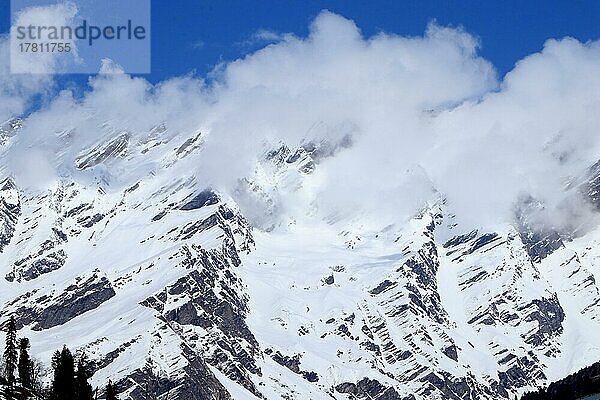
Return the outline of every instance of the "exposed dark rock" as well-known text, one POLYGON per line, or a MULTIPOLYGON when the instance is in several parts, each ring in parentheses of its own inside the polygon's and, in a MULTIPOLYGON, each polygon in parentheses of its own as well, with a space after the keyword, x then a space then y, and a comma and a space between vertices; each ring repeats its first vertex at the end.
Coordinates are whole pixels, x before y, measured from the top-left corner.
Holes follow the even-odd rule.
POLYGON ((116 157, 124 156, 127 152, 130 137, 129 133, 123 133, 118 136, 110 140, 106 143, 101 143, 89 150, 79 156, 75 162, 78 169, 87 169, 116 157))
POLYGON ((290 357, 282 354, 278 351, 270 354, 272 359, 281 365, 286 367, 291 371, 301 376, 305 379, 310 382, 318 382, 319 378, 317 373, 313 371, 307 371, 301 370, 300 366, 301 364, 300 359, 300 355, 298 354, 290 357))
POLYGON ((141 339, 141 336, 138 336, 122 344, 115 349, 105 354, 102 358, 98 360, 94 360, 90 361, 89 365, 90 371, 93 374, 99 370, 108 366, 130 347, 141 339))
POLYGON ((122 379, 116 383, 116 388, 120 393, 132 389, 128 398, 132 400, 152 400, 166 396, 173 400, 231 400, 231 396, 210 370, 202 358, 186 347, 182 345, 181 350, 188 363, 183 369, 182 374, 173 374, 174 378, 159 377, 154 374, 149 366, 140 367, 127 377, 122 379))
POLYGON ((335 388, 337 392, 347 394, 356 394, 356 384, 348 382, 344 382, 336 386, 335 388))
POLYGON ((445 371, 436 371, 428 374, 421 379, 422 382, 428 382, 431 386, 426 386, 422 393, 425 398, 429 398, 434 396, 452 400, 484 398, 483 395, 488 397, 501 398, 507 396, 499 396, 495 393, 493 393, 490 387, 479 384, 472 376, 468 375, 466 377, 456 378, 445 371))
POLYGON ((199 193, 194 197, 186 203, 179 208, 182 210, 189 210, 198 209, 202 207, 217 204, 220 200, 219 196, 216 193, 209 189, 206 189, 199 193))
POLYGON ((6 275, 5 279, 11 282, 15 280, 20 281, 22 280, 27 281, 32 280, 44 274, 60 269, 65 264, 66 256, 65 251, 61 249, 57 251, 50 253, 40 258, 34 260, 27 264, 28 259, 16 261, 14 266, 19 268, 6 275))
POLYGON ((68 239, 67 235, 59 229, 55 227, 53 227, 52 230, 60 242, 66 242, 68 239))
POLYGON ((16 135, 18 131, 23 127, 23 121, 19 118, 12 118, 7 121, 1 124, 0 125, 0 144, 4 144, 8 139, 16 135))
POLYGON ((125 189, 124 193, 127 194, 132 192, 138 189, 140 185, 140 182, 136 182, 135 184, 131 186, 126 189, 125 189))
POLYGON ((521 307, 518 311, 528 310, 532 308, 535 309, 524 318, 525 321, 536 321, 538 326, 528 333, 526 337, 526 342, 538 347, 543 344, 550 338, 562 333, 562 322, 564 321, 565 315, 556 295, 554 294, 549 298, 534 299, 531 303, 521 307), (536 307, 531 307, 533 305, 536 307))
POLYGON ((66 218, 72 217, 81 213, 88 210, 92 209, 92 204, 88 203, 84 203, 71 209, 64 214, 66 218))
POLYGON ((580 186, 579 190, 583 193, 585 197, 592 205, 597 211, 600 211, 600 160, 588 169, 586 176, 586 181, 580 186))
POLYGON ((33 280, 42 275, 59 269, 64 265, 67 255, 63 249, 57 247, 62 243, 67 242, 67 235, 56 227, 52 227, 52 233, 49 238, 40 244, 37 252, 28 254, 27 256, 14 262, 12 271, 5 276, 6 280, 11 282, 16 280, 17 282, 33 280))
POLYGON ((334 388, 338 393, 349 394, 351 398, 360 399, 395 400, 407 400, 410 398, 404 398, 392 387, 387 387, 381 384, 379 381, 365 377, 356 383, 346 382, 338 385, 334 388))
POLYGON ((163 218, 167 213, 168 212, 164 210, 160 212, 152 218, 152 222, 157 221, 163 218))
POLYGON ((307 153, 303 150, 305 149, 299 149, 294 152, 295 153, 290 154, 288 158, 287 157, 286 162, 291 164, 299 160, 302 156, 306 154, 307 153))
POLYGON ((396 283, 392 282, 391 281, 386 279, 382 282, 376 287, 370 290, 369 293, 373 295, 377 295, 381 293, 387 289, 396 285, 396 283))
POLYGON ((557 229, 551 226, 547 226, 547 223, 543 220, 544 206, 542 203, 530 197, 521 200, 516 210, 516 218, 518 230, 522 241, 525 246, 527 252, 534 263, 539 262, 558 249, 564 246, 563 241, 557 229))
POLYGON ((30 328, 37 331, 64 324, 74 318, 98 307, 103 303, 114 296, 115 292, 111 284, 106 277, 100 277, 95 274, 84 281, 71 285, 58 295, 49 295, 36 298, 34 302, 29 302, 17 309, 14 313, 19 330, 22 326, 32 325, 30 328))
POLYGON ((487 233, 477 238, 473 243, 470 248, 469 252, 472 253, 488 244, 493 242, 499 239, 499 237, 497 233, 487 233))
POLYGON ((470 286, 475 283, 482 281, 488 277, 489 275, 487 271, 481 271, 469 278, 463 281, 459 282, 459 286, 462 288, 470 286))
POLYGON ((316 372, 312 371, 306 372, 308 371, 303 371, 302 374, 303 378, 312 383, 320 381, 319 380, 319 378, 316 372))
POLYGON ((458 357, 457 348, 454 344, 443 349, 443 353, 449 358, 455 361, 458 361, 458 357))
POLYGON ((455 236, 444 243, 443 246, 445 248, 454 247, 468 242, 476 238, 479 230, 473 230, 467 234, 455 236))
POLYGON ((356 317, 354 313, 353 313, 348 316, 342 319, 344 320, 344 321, 349 323, 351 326, 354 322, 355 318, 356 317))
POLYGON ((380 347, 371 341, 366 340, 360 343, 361 348, 363 348, 374 353, 378 356, 381 354, 380 347))
POLYGON ((442 247, 448 248, 457 247, 461 245, 466 245, 449 251, 446 255, 449 256, 461 249, 463 250, 455 259, 459 259, 464 256, 471 254, 489 244, 497 241, 502 238, 496 233, 487 233, 477 237, 478 231, 474 230, 467 234, 454 237, 446 242, 442 247), (470 242, 471 242, 467 248, 466 244, 470 242))
POLYGON ((348 328, 344 323, 337 328, 337 332, 344 336, 351 337, 352 337, 350 332, 348 328))
POLYGON ((92 227, 93 225, 102 220, 105 216, 105 215, 100 213, 96 213, 96 214, 89 216, 81 217, 77 219, 77 223, 86 228, 92 227))
MULTIPOLYGON (((220 222, 218 214, 213 214, 203 220, 192 223, 185 225, 180 231, 178 239, 183 240, 187 239, 193 236, 198 233, 202 232, 211 228, 219 224, 220 222)), ((223 226, 224 229, 228 229, 229 227, 223 226)))
POLYGON ((285 145, 281 145, 279 148, 268 151, 265 156, 265 160, 270 161, 277 163, 281 163, 284 162, 290 153, 290 149, 285 145))
MULTIPOLYGON (((230 271, 240 263, 233 242, 225 240, 222 250, 204 250, 193 245, 180 252, 183 257, 179 263, 192 271, 158 293, 143 301, 142 305, 155 309, 164 320, 169 322, 171 328, 184 335, 183 331, 178 326, 192 325, 201 327, 211 333, 215 345, 210 352, 202 354, 205 360, 233 380, 237 382, 256 395, 261 395, 248 374, 262 374, 254 361, 259 353, 258 343, 246 324, 245 319, 247 311, 247 298, 239 294, 240 280, 230 271), (166 309, 165 304, 177 303, 177 306, 166 309), (183 296, 186 302, 177 302, 183 296)), ((186 340, 193 341, 191 337, 186 340)))
POLYGON ((300 355, 295 355, 291 357, 283 355, 278 351, 271 356, 274 361, 283 366, 284 366, 296 374, 300 373, 300 355))
POLYGON ((505 371, 498 372, 500 388, 516 388, 528 386, 533 380, 545 380, 546 377, 540 368, 538 363, 536 361, 524 356, 514 361, 510 367, 505 371))
MULTIPOLYGON (((411 301, 408 306, 411 311, 427 317, 438 323, 446 323, 448 318, 446 313, 442 306, 437 287, 436 275, 439 267, 439 263, 436 244, 432 241, 434 236, 430 235, 432 240, 424 243, 415 256, 408 259, 397 272, 410 277, 410 281, 403 288, 408 292, 408 296, 411 301)), ((393 315, 398 315, 404 311, 401 305, 393 315)), ((425 234, 433 232, 434 227, 431 225, 427 227, 428 231, 425 234)))
POLYGON ((181 156, 179 155, 184 154, 184 156, 188 154, 197 147, 198 143, 197 143, 201 136, 201 132, 194 137, 192 138, 188 138, 176 151, 176 155, 181 156))
POLYGON ((497 323, 519 325, 523 322, 527 322, 536 321, 537 323, 524 337, 525 341, 537 347, 543 345, 552 338, 562 333, 562 323, 565 317, 564 312, 555 294, 548 298, 533 299, 530 303, 521 305, 515 310, 500 309, 499 307, 505 302, 501 299, 491 304, 482 311, 468 321, 469 324, 480 324, 492 326, 496 325, 497 323))
POLYGON ((8 178, 0 182, 0 254, 10 242, 14 234, 15 228, 16 225, 21 212, 20 202, 16 198, 17 202, 15 205, 13 202, 7 200, 5 196, 9 196, 11 192, 16 192, 16 187, 10 178, 8 178))

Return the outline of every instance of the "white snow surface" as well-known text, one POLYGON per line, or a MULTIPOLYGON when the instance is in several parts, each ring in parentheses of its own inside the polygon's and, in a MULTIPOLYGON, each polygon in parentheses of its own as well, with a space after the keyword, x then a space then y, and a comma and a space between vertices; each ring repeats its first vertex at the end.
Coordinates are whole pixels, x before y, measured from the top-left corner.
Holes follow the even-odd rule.
MULTIPOLYGON (((595 229, 568 242, 537 264, 531 261, 515 225, 482 226, 469 241, 445 248, 447 238, 470 233, 453 224, 454 217, 443 202, 427 205, 409 221, 392 216, 333 216, 326 220, 293 214, 298 209, 249 228, 236 202, 267 201, 280 193, 305 193, 318 178, 318 166, 305 150, 294 162, 262 161, 248 177, 246 197, 219 192, 219 202, 187 210, 181 207, 208 187, 194 176, 195 160, 202 155, 203 132, 186 135, 165 135, 141 144, 121 135, 116 149, 107 149, 113 141, 102 142, 77 160, 99 160, 72 170, 44 189, 8 188, 0 193, 0 202, 7 211, 19 207, 10 240, 0 253, 1 322, 25 309, 34 310, 34 319, 25 322, 18 335, 30 337, 33 354, 48 364, 53 352, 66 344, 75 351, 84 352, 99 365, 92 379, 94 386, 124 380, 146 365, 156 376, 175 381, 185 375, 191 359, 182 355, 184 347, 204 357, 210 372, 235 400, 260 398, 231 373, 231 364, 242 370, 259 394, 268 399, 354 399, 338 387, 368 378, 394 390, 398 398, 443 399, 452 397, 430 383, 429 376, 448 374, 450 382, 462 379, 472 391, 463 398, 499 398, 484 389, 495 387, 509 368, 523 371, 523 381, 507 385, 505 394, 509 397, 567 375, 600 359, 600 294, 596 283, 600 277, 600 229, 595 229), (256 341, 200 324, 164 320, 195 300, 194 293, 170 293, 160 312, 144 302, 204 266, 186 264, 187 252, 198 255, 200 249, 218 252, 232 244, 242 262, 236 267, 228 257, 226 269, 217 269, 214 294, 218 301, 231 301, 230 295, 218 288, 228 283, 248 310, 239 312, 256 341), (41 312, 54 306, 64 313, 65 295, 85 284, 107 282, 115 293, 90 309, 47 327, 35 325, 41 312), (224 353, 229 362, 215 361, 216 340, 223 337, 247 351, 260 372, 252 371, 232 353, 224 353), (185 236, 185 228, 219 213, 222 205, 238 216, 185 236), (564 312, 564 320, 533 337, 543 322, 556 319, 556 311, 543 305, 554 298, 564 312), (39 265, 49 265, 48 259, 61 259, 59 267, 31 276, 27 272, 37 259, 39 265), (276 362, 277 355, 298 359, 298 372, 276 362), (498 234, 495 239, 471 251, 474 241, 487 233, 498 234), (305 376, 312 371, 318 376, 317 382, 305 376), (228 242, 230 229, 236 243, 228 242)), ((123 398, 133 398, 134 384, 122 393, 123 398)), ((5 217, 1 231, 11 231, 5 217)), ((10 152, 11 137, 3 150, 10 152)))

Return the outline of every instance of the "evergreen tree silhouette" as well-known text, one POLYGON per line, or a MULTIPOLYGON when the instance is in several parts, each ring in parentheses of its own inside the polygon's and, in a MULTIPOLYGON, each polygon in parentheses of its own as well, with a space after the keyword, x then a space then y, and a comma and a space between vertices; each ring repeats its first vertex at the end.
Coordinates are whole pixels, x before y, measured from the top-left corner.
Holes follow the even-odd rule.
POLYGON ((89 371, 87 358, 84 353, 80 358, 77 364, 77 369, 75 382, 76 388, 76 400, 93 400, 93 391, 92 387, 87 380, 91 377, 91 373, 89 371))
POLYGON ((13 316, 11 316, 8 322, 6 338, 5 345, 5 350, 3 356, 5 365, 4 372, 4 377, 8 384, 12 386, 16 382, 15 372, 17 368, 18 355, 17 351, 16 334, 16 326, 15 321, 13 316))
POLYGON ((545 388, 541 388, 535 391, 524 394, 520 400, 553 400, 576 399, 582 398, 589 395, 600 394, 600 361, 594 364, 549 385, 545 388))
POLYGON ((118 400, 117 394, 111 381, 109 381, 106 387, 106 400, 118 400))
POLYGON ((56 351, 53 356, 52 361, 52 366, 54 370, 53 381, 52 381, 50 397, 51 400, 76 400, 76 390, 74 374, 74 359, 69 349, 65 345, 61 351, 56 351))
POLYGON ((32 380, 33 368, 33 363, 29 355, 28 351, 30 346, 30 342, 28 338, 20 338, 18 344, 19 350, 18 371, 19 381, 22 387, 29 389, 32 389, 33 379, 32 380))

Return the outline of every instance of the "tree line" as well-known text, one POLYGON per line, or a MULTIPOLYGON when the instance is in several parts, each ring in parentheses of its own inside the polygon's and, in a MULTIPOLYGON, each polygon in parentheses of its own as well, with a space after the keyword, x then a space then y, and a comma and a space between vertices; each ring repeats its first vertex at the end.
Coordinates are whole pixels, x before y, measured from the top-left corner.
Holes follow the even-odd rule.
MULTIPOLYGON (((76 359, 66 345, 60 350, 54 352, 51 363, 52 373, 52 380, 48 387, 41 382, 43 367, 39 362, 32 358, 29 352, 31 342, 25 337, 17 338, 16 323, 12 315, 8 322, 3 356, 2 360, 3 366, 0 378, 0 393, 8 400, 98 400, 98 389, 93 389, 89 381, 91 377, 90 364, 84 353, 76 359)), ((115 388, 110 380, 105 388, 104 395, 105 400, 118 400, 115 388)))
POLYGON ((521 400, 553 400, 576 399, 582 398, 591 395, 600 393, 600 362, 596 362, 590 366, 584 368, 579 371, 551 384, 547 387, 536 391, 527 393, 522 396, 521 400))

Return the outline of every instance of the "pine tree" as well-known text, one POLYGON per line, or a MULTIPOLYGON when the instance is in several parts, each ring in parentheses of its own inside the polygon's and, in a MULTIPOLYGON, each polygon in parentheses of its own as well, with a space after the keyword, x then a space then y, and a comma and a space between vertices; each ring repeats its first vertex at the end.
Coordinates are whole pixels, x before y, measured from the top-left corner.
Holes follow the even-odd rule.
POLYGON ((51 364, 53 371, 53 380, 51 384, 50 389, 49 398, 52 400, 58 400, 59 395, 58 393, 60 389, 61 385, 62 370, 61 361, 61 352, 57 349, 52 356, 51 364))
POLYGON ((84 353, 80 358, 77 365, 76 380, 75 382, 76 386, 76 400, 92 400, 93 396, 92 386, 87 382, 91 375, 88 369, 88 362, 84 353))
POLYGON ((56 351, 53 356, 52 365, 54 373, 50 396, 51 400, 76 400, 76 391, 74 373, 74 360, 72 355, 68 348, 65 345, 61 351, 56 351))
POLYGON ((111 381, 109 381, 106 387, 106 400, 118 400, 117 394, 111 381))
POLYGON ((6 338, 4 356, 3 354, 5 366, 4 371, 4 377, 9 385, 13 385, 16 382, 15 371, 17 368, 18 355, 17 351, 16 334, 16 326, 15 321, 13 316, 11 316, 8 322, 6 338))
POLYGON ((20 338, 18 344, 19 349, 18 372, 19 380, 22 387, 29 389, 32 389, 33 379, 32 380, 33 370, 33 362, 30 357, 28 351, 30 343, 28 338, 20 338))

